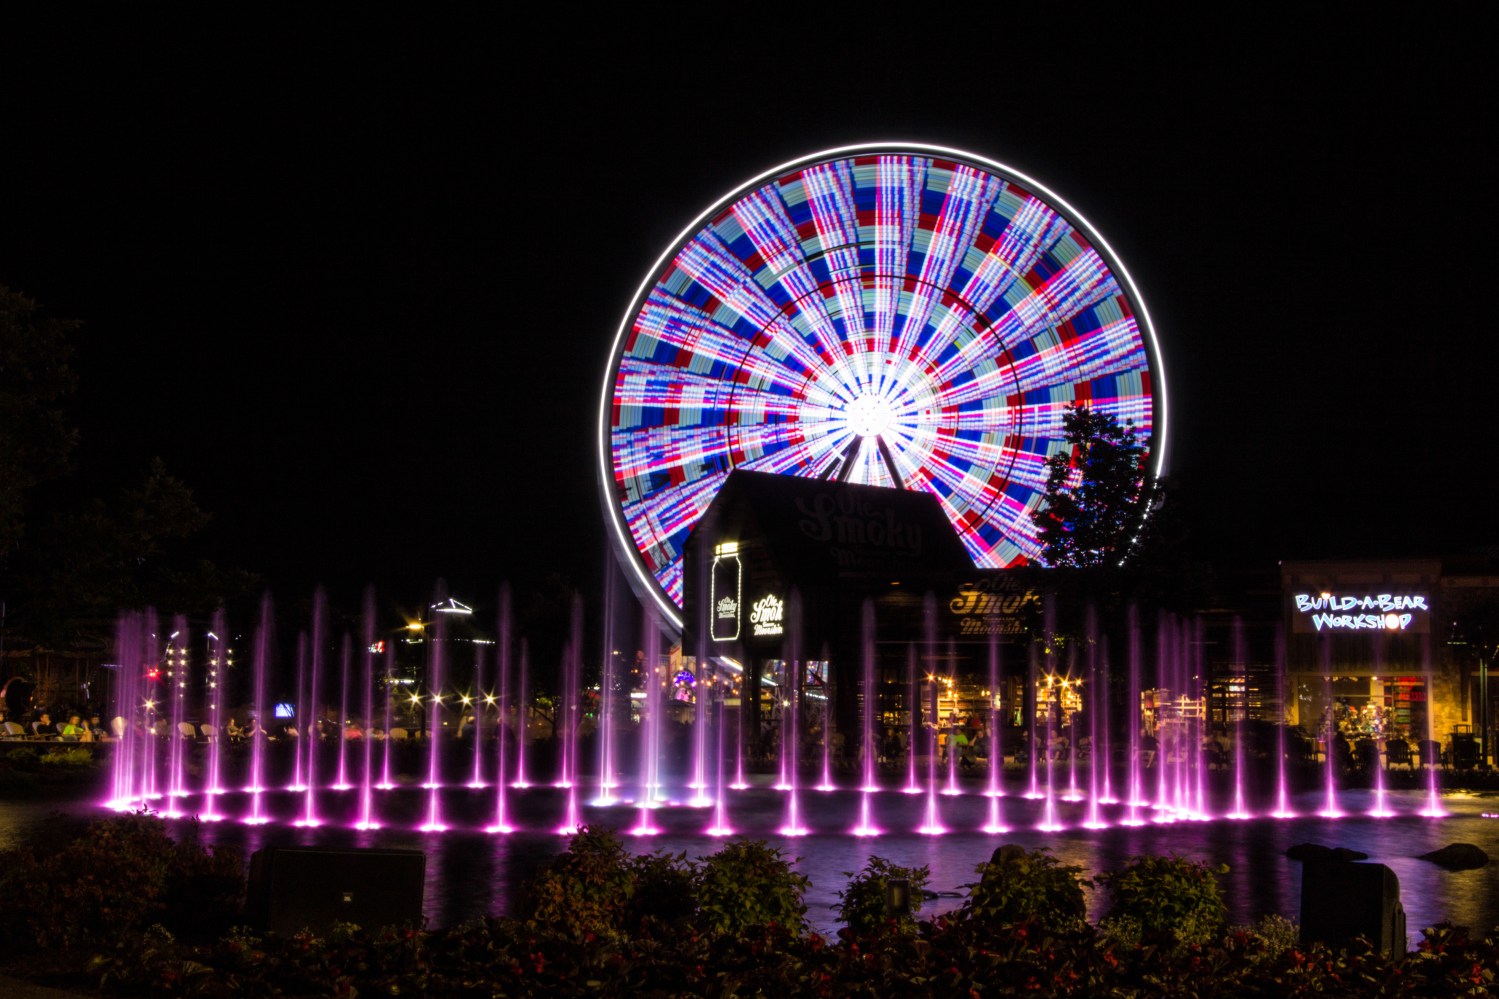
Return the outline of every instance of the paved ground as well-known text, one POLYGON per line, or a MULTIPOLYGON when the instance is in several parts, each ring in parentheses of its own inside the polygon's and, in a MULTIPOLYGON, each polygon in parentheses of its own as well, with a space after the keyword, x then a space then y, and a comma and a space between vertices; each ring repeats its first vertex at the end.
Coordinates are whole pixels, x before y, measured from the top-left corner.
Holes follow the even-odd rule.
POLYGON ((98 997, 98 990, 65 989, 39 985, 11 975, 0 973, 0 995, 8 999, 73 999, 84 996, 98 997))

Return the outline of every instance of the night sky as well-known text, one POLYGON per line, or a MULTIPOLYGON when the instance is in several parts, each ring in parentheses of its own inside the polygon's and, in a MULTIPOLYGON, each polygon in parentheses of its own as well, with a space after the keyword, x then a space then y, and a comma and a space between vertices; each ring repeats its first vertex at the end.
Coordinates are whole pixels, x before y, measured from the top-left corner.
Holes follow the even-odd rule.
POLYGON ((616 326, 646 270, 683 226, 726 191, 785 160, 838 144, 896 138, 965 148, 1034 176, 1083 212, 1127 263, 1152 311, 1165 356, 1171 411, 1170 469, 1194 505, 1203 552, 1222 563, 1271 567, 1282 558, 1440 553, 1499 543, 1493 520, 1493 167, 1481 150, 1493 128, 1494 61, 1476 24, 1370 20, 1372 8, 1343 8, 1338 20, 1262 19, 1092 23, 1078 10, 1035 6, 976 21, 942 6, 883 25, 818 24, 787 7, 721 23, 657 24, 646 7, 610 24, 564 9, 554 23, 296 14, 311 20, 201 20, 197 9, 81 16, 7 32, 0 76, 0 281, 85 324, 79 338, 80 484, 114 489, 159 454, 216 517, 206 542, 219 561, 259 571, 275 591, 353 593, 367 581, 412 596, 444 576, 456 595, 482 602, 504 578, 524 587, 551 570, 596 590, 607 546, 595 475, 597 399, 616 326))

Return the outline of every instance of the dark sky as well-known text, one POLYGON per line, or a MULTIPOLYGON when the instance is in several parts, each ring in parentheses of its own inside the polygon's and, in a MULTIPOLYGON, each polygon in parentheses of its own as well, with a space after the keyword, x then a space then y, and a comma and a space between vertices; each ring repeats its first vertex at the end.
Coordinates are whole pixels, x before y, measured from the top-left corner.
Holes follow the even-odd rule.
POLYGON ((1494 121, 1494 62, 1475 23, 1372 20, 1373 9, 1341 8, 1342 16, 1093 23, 1081 11, 1042 7, 975 19, 947 7, 883 24, 816 23, 789 8, 664 26, 646 7, 609 24, 569 7, 547 24, 318 14, 306 21, 200 20, 196 9, 81 16, 7 32, 0 83, 0 281, 87 325, 79 337, 81 469, 100 483, 129 476, 159 454, 216 517, 210 540, 220 560, 258 570, 281 591, 375 584, 415 592, 442 575, 461 596, 556 569, 594 588, 606 547, 594 470, 597 396, 615 328, 645 270, 682 226, 728 189, 787 159, 842 143, 898 138, 962 147, 1035 176, 1083 212, 1128 264, 1152 310, 1165 355, 1171 403, 1170 465, 1200 512, 1203 548, 1223 560, 1438 552, 1499 541, 1493 522, 1493 167, 1482 152, 1494 121))

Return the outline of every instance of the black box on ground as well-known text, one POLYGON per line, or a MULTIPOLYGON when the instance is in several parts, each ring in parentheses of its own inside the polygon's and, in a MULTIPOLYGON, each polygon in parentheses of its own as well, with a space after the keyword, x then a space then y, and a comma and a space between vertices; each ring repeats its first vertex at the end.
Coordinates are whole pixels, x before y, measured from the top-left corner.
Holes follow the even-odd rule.
POLYGON ((1305 942, 1320 941, 1335 946, 1342 945, 1359 936, 1368 938, 1381 953, 1394 957, 1404 955, 1406 948, 1405 916, 1401 902, 1398 878, 1390 868, 1382 864, 1329 861, 1309 861, 1303 864, 1300 939, 1305 942))
POLYGON ((421 920, 426 855, 420 850, 363 848, 312 848, 279 846, 256 851, 251 858, 246 914, 255 926, 287 936, 305 928, 322 934, 336 922, 354 923, 366 929, 421 920))

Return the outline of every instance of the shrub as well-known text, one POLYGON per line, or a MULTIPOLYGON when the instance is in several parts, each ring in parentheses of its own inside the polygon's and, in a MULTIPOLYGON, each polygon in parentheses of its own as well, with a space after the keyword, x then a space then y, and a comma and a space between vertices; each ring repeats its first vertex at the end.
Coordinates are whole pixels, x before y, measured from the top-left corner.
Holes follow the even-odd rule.
POLYGON ((1044 849, 1029 851, 1014 845, 1005 845, 996 850, 990 861, 975 868, 981 880, 970 888, 970 893, 959 911, 964 918, 992 924, 1032 922, 1054 929, 1069 930, 1082 925, 1086 911, 1084 888, 1090 881, 1081 877, 1081 868, 1064 864, 1044 849))
POLYGON ((180 844, 167 836, 165 822, 144 812, 92 822, 81 836, 68 836, 58 820, 45 826, 33 841, 0 855, 0 895, 9 901, 0 911, 0 929, 8 942, 19 949, 93 947, 158 920, 170 931, 201 938, 213 935, 230 925, 239 913, 244 881, 240 856, 233 850, 206 851, 197 844, 193 829, 180 844))
POLYGON ((685 860, 685 854, 652 853, 634 858, 630 866, 634 887, 629 910, 631 929, 638 928, 655 922, 670 927, 680 927, 688 923, 695 914, 695 884, 697 873, 695 866, 685 860))
POLYGON ((40 757, 40 762, 43 766, 66 767, 90 767, 96 762, 92 752, 89 748, 76 747, 71 749, 59 750, 55 749, 40 757))
POLYGON ((749 927, 774 925, 799 933, 804 931, 806 907, 803 898, 810 879, 793 871, 781 851, 758 841, 741 840, 729 844, 704 860, 697 873, 696 892, 701 923, 714 933, 737 935, 749 927))
POLYGON ((924 901, 924 890, 930 875, 929 866, 907 867, 897 865, 877 856, 872 856, 860 872, 844 872, 850 879, 846 889, 840 893, 839 916, 854 934, 861 936, 896 926, 903 932, 915 931, 915 913, 919 912, 924 901), (886 913, 886 894, 889 881, 902 878, 908 881, 911 904, 908 912, 893 918, 886 913))
POLYGON ((29 747, 16 747, 11 749, 6 753, 4 758, 7 765, 13 768, 23 770, 34 770, 39 762, 39 755, 35 748, 29 747))
POLYGON ((1224 929, 1226 909, 1216 877, 1228 871, 1226 865, 1216 868, 1173 855, 1169 857, 1139 856, 1132 858, 1123 869, 1099 875, 1098 882, 1108 889, 1112 901, 1104 922, 1125 921, 1137 926, 1141 942, 1187 945, 1202 945, 1217 939, 1224 929))
POLYGON ((585 942, 594 937, 612 939, 620 936, 628 906, 635 890, 635 875, 627 853, 620 841, 611 831, 583 827, 571 838, 568 851, 554 860, 528 885, 525 894, 524 919, 538 929, 585 942))
POLYGON ((1298 945, 1300 930, 1298 923, 1277 914, 1270 914, 1244 929, 1249 938, 1257 946, 1256 957, 1262 961, 1277 961, 1298 945))

